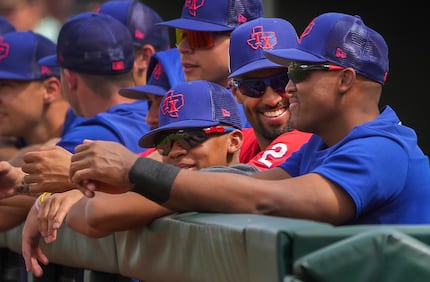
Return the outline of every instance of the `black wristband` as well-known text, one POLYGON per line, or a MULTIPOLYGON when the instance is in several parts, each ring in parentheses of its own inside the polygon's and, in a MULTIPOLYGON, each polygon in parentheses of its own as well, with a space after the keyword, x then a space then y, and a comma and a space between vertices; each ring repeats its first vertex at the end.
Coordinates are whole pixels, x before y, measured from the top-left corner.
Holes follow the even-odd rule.
POLYGON ((170 196, 170 193, 173 182, 180 170, 181 169, 172 165, 164 164, 150 158, 140 157, 135 162, 129 172, 129 180, 134 186, 133 191, 159 204, 162 204, 168 200, 170 196))

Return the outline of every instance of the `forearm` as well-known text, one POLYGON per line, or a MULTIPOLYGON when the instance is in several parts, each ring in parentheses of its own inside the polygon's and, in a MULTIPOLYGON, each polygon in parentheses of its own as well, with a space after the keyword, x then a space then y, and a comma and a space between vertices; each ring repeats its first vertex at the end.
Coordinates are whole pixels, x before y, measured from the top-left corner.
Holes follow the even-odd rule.
POLYGON ((0 232, 3 232, 13 228, 19 225, 25 221, 28 211, 29 210, 21 208, 13 207, 0 207, 0 232))
POLYGON ((109 233, 131 229, 147 225, 157 218, 171 213, 173 212, 135 193, 131 192, 120 194, 108 194, 98 192, 95 197, 87 201, 85 218, 89 225, 95 229, 109 233))
POLYGON ((148 199, 156 202, 170 209, 181 211, 189 210, 204 211, 235 212, 255 212, 256 210, 253 194, 253 190, 245 188, 249 183, 249 177, 230 173, 209 173, 181 170, 179 168, 156 162, 152 160, 142 158, 137 160, 130 171, 130 181, 134 184, 133 191, 142 195, 148 199))
POLYGON ((14 196, 9 198, 0 200, 0 231, 5 231, 15 227, 24 222, 30 209, 32 206, 36 198, 27 196, 14 196))
POLYGON ((83 198, 73 205, 66 217, 66 223, 69 227, 78 232, 90 237, 94 237, 97 238, 106 236, 110 233, 91 227, 87 222, 85 216, 86 212, 85 211, 88 198, 83 198))

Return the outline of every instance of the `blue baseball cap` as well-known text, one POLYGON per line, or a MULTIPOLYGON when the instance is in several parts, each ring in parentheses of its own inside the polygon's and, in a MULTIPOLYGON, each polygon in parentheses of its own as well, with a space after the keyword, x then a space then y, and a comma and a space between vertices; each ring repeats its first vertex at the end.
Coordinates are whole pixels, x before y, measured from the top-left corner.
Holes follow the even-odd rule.
POLYGON ((163 22, 158 24, 180 29, 198 31, 218 32, 225 31, 230 31, 241 24, 264 15, 263 5, 261 0, 214 0, 190 1, 186 0, 183 7, 181 17, 173 20, 163 22))
POLYGON ((151 76, 146 85, 142 85, 124 88, 119 90, 119 94, 125 97, 136 99, 146 99, 145 95, 150 94, 158 96, 164 96, 166 92, 170 89, 170 84, 166 73, 163 68, 162 64, 159 61, 152 70, 151 76))
POLYGON ((16 31, 15 27, 5 18, 2 16, 0 16, 0 35, 13 31, 16 31))
POLYGON ((299 41, 298 47, 278 50, 266 51, 265 54, 270 60, 280 64, 287 65, 294 61, 317 63, 328 62, 344 67, 352 67, 358 74, 384 85, 389 70, 388 47, 383 37, 378 33, 364 24, 360 17, 341 13, 331 13, 322 14, 312 20, 301 35, 299 41))
POLYGON ((168 91, 164 97, 160 105, 159 120, 159 127, 150 131, 140 139, 139 145, 144 148, 150 148, 155 146, 159 136, 170 130, 189 128, 201 128, 214 126, 222 124, 231 126, 238 129, 242 129, 242 124, 238 107, 235 99, 230 91, 218 84, 204 80, 197 80, 195 81, 185 82, 179 83, 168 91))
POLYGON ((13 31, 5 34, 0 37, 0 79, 9 80, 22 80, 26 81, 37 80, 42 80, 53 76, 60 77, 59 68, 39 64, 39 59, 56 53, 56 44, 44 36, 32 31, 13 31))
POLYGON ((239 26, 231 33, 229 52, 229 60, 230 73, 229 78, 236 77, 255 70, 269 68, 287 68, 271 61, 264 55, 263 51, 272 50, 283 48, 290 48, 297 47, 297 41, 298 37, 296 32, 291 23, 283 19, 277 18, 265 18, 261 17, 250 21, 239 26))
POLYGON ((83 73, 99 75, 110 74, 119 74, 128 72, 132 70, 134 62, 134 57, 133 42, 130 33, 125 25, 111 16, 106 14, 87 12, 83 12, 69 19, 62 27, 59 33, 57 47, 57 55, 44 58, 40 62, 49 66, 59 65, 64 68, 83 73))
POLYGON ((132 36, 133 40, 134 46, 142 46, 146 44, 151 44, 157 52, 168 49, 170 45, 169 33, 167 27, 155 26, 155 24, 163 21, 159 14, 148 6, 141 2, 134 0, 120 1, 122 0, 116 0, 114 1, 108 1, 102 4, 97 10, 97 12, 111 15, 127 26, 132 36))
POLYGON ((119 94, 126 97, 134 99, 147 99, 146 95, 149 94, 160 96, 164 96, 168 90, 178 83, 184 81, 184 75, 182 70, 182 66, 180 62, 180 55, 176 47, 168 50, 161 51, 154 54, 151 58, 148 66, 147 75, 147 84, 145 85, 134 86, 120 89, 119 94))

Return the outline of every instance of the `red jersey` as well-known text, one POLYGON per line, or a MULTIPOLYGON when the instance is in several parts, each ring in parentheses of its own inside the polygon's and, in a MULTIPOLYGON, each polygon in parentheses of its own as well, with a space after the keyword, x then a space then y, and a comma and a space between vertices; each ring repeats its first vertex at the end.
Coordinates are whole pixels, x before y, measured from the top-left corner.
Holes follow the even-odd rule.
POLYGON ((154 148, 149 148, 145 150, 145 151, 138 154, 139 156, 143 156, 145 157, 149 155, 157 149, 154 148))
POLYGON ((241 163, 245 163, 256 166, 260 170, 264 170, 275 167, 281 164, 295 151, 299 149, 302 145, 308 141, 312 134, 295 130, 282 134, 272 141, 266 149, 263 152, 259 147, 255 134, 252 128, 242 129, 244 136, 244 142, 241 149, 239 158, 241 163))

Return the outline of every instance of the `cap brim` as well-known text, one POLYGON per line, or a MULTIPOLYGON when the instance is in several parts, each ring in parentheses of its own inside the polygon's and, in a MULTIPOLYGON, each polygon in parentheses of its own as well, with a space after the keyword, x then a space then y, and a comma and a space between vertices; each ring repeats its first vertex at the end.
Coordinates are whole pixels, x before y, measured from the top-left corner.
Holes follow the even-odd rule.
POLYGON ((247 73, 250 72, 263 69, 276 68, 286 68, 286 66, 275 63, 267 59, 264 59, 260 60, 251 62, 248 64, 241 67, 229 75, 228 78, 237 77, 247 73))
POLYGON ((290 49, 281 49, 268 51, 264 51, 264 55, 270 60, 281 65, 288 66, 292 61, 315 62, 324 62, 327 60, 326 59, 318 57, 314 55, 304 51, 298 49, 292 48, 288 48, 290 49))
POLYGON ((206 22, 188 19, 178 18, 180 19, 176 19, 155 24, 155 25, 166 26, 180 29, 198 31, 206 31, 215 32, 230 31, 234 29, 235 28, 223 25, 214 24, 206 22))
POLYGON ((164 126, 159 127, 153 130, 142 136, 142 137, 139 141, 139 145, 143 148, 151 148, 156 146, 155 142, 158 138, 161 135, 167 131, 174 130, 184 129, 189 128, 201 128, 214 126, 220 123, 216 121, 198 120, 183 120, 185 121, 173 122, 168 124, 164 126))
POLYGON ((58 67, 59 65, 57 58, 57 55, 52 55, 43 58, 38 61, 39 64, 42 65, 53 67, 58 67))
POLYGON ((21 74, 11 73, 13 72, 4 71, 0 70, 0 79, 9 80, 32 80, 36 79, 33 77, 29 77, 21 74))
POLYGON ((153 85, 141 85, 143 86, 138 86, 126 88, 123 88, 119 90, 119 94, 125 97, 135 99, 147 99, 146 95, 151 94, 149 95, 154 95, 163 97, 168 90, 165 89, 161 87, 153 85))

